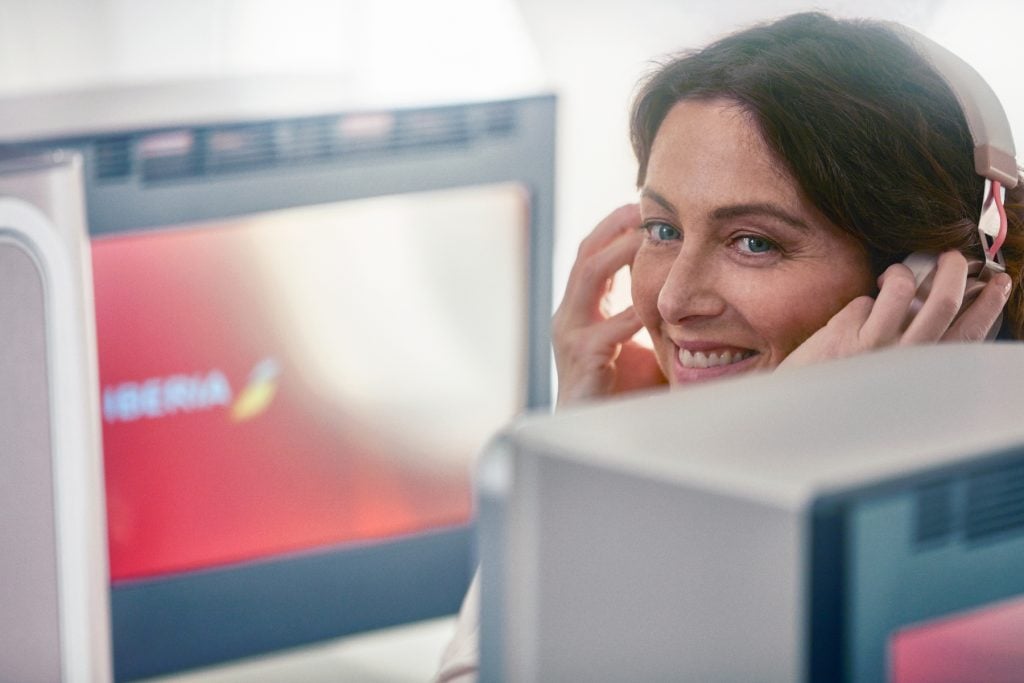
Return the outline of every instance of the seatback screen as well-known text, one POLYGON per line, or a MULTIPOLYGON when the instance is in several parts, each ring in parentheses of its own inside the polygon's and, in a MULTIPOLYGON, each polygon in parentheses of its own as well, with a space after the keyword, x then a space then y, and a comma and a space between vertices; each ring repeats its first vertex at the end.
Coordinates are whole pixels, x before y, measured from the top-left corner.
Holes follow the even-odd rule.
POLYGON ((523 408, 526 372, 529 202, 521 186, 505 184, 350 201, 122 234, 93 240, 93 257, 112 579, 144 578, 331 546, 374 542, 468 522, 471 513, 470 474, 472 459, 489 436, 523 408))

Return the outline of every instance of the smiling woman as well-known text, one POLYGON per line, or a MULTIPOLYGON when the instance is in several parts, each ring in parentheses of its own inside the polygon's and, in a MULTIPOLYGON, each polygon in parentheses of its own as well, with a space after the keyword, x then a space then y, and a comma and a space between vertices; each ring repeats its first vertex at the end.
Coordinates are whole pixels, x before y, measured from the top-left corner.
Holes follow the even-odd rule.
MULTIPOLYGON (((954 341, 984 341, 995 330, 1003 338, 1021 338, 1024 323, 1021 271, 1024 264, 1024 208, 1012 142, 997 150, 985 136, 1006 122, 998 102, 961 101, 962 91, 977 93, 984 83, 968 66, 947 52, 941 73, 934 60, 938 50, 898 26, 870 21, 843 21, 808 12, 749 29, 667 62, 642 85, 633 107, 631 135, 639 165, 640 202, 615 209, 581 244, 551 328, 561 405, 664 385, 681 386, 745 373, 824 361, 888 346, 954 341), (633 306, 609 317, 602 306, 614 274, 631 266, 633 306), (927 292, 903 260, 921 252, 935 263, 927 292), (642 327, 651 334, 653 350, 632 340, 642 327), (951 63, 959 83, 949 82, 951 63)), ((470 591, 438 681, 472 680, 476 667, 477 592, 470 591)))
POLYGON ((633 261, 633 298, 637 314, 652 336, 658 362, 671 384, 684 384, 777 365, 791 352, 852 299, 872 293, 874 282, 865 248, 853 237, 830 223, 803 195, 796 183, 780 169, 749 116, 728 100, 682 101, 670 110, 655 139, 639 204, 644 237, 633 261))
POLYGON ((811 363, 895 344, 982 340, 1003 319, 1000 336, 1020 338, 1024 321, 1021 281, 1024 235, 1020 183, 1006 194, 1006 230, 999 263, 985 269, 976 300, 965 300, 969 261, 986 258, 978 227, 988 181, 976 170, 972 129, 950 84, 898 25, 840 19, 807 12, 738 33, 665 63, 642 85, 633 107, 631 136, 639 165, 640 204, 616 209, 583 241, 552 325, 559 384, 558 404, 616 394, 662 383, 683 384, 748 371, 811 363), (631 264, 633 306, 613 317, 604 316, 601 304, 610 276, 631 264), (915 274, 899 262, 915 251, 935 255, 937 266, 929 297, 915 304, 915 274), (644 326, 654 341, 654 355, 631 339, 644 326))

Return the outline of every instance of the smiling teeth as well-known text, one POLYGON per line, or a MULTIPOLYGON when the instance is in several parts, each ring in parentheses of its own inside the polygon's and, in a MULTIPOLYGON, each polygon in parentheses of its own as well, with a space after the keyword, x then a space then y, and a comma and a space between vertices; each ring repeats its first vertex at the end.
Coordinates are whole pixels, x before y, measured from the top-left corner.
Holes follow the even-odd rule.
POLYGON ((686 349, 681 349, 678 355, 680 363, 684 368, 691 369, 704 369, 714 367, 727 365, 741 361, 753 355, 753 351, 725 351, 721 353, 711 352, 706 354, 700 351, 693 353, 686 349))

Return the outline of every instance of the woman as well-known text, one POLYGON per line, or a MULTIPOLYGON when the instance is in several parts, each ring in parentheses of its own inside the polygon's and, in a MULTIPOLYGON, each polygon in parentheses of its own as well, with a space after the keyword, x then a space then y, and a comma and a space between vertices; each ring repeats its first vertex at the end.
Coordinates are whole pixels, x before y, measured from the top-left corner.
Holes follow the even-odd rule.
MULTIPOLYGON (((800 14, 738 33, 662 66, 641 88, 633 106, 630 131, 639 166, 640 203, 616 209, 582 243, 562 301, 553 319, 553 342, 559 382, 558 405, 662 385, 681 386, 743 373, 818 362, 897 344, 983 340, 1004 311, 1000 336, 1020 338, 1024 325, 1024 301, 1019 284, 1024 257, 1024 218, 1018 189, 1007 195, 1008 235, 1002 248, 1007 272, 991 276, 973 301, 963 305, 969 260, 983 253, 977 229, 985 182, 974 170, 972 137, 959 104, 943 78, 892 29, 876 22, 838 21, 820 14, 800 14), (899 261, 918 251, 939 255, 930 294, 915 313, 915 275, 899 261), (613 273, 631 264, 633 306, 610 318, 600 308, 613 273), (651 334, 653 351, 631 341, 642 326, 651 334)), ((472 587, 438 681, 471 680, 475 670, 476 586, 472 587)))

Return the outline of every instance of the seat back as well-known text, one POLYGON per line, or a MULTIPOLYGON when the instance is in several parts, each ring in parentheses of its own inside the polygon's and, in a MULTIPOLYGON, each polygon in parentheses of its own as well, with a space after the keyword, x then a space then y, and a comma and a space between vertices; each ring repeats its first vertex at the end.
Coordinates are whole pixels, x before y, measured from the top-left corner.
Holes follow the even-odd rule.
POLYGON ((25 682, 82 681, 105 683, 112 680, 105 510, 98 412, 98 389, 90 272, 82 195, 80 158, 57 153, 0 165, 0 549, 0 679, 25 682))

